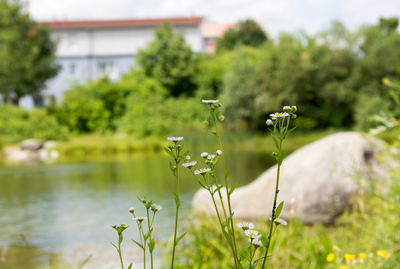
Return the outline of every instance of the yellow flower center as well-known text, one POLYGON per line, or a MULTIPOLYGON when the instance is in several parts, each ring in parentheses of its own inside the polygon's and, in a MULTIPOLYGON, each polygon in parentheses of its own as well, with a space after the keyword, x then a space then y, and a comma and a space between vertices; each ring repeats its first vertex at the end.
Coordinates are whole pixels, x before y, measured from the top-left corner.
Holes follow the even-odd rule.
POLYGON ((253 238, 251 237, 256 237, 256 234, 255 233, 251 233, 250 232, 249 237, 253 238))
POLYGON ((276 113, 275 116, 282 116, 284 114, 280 113, 276 113))

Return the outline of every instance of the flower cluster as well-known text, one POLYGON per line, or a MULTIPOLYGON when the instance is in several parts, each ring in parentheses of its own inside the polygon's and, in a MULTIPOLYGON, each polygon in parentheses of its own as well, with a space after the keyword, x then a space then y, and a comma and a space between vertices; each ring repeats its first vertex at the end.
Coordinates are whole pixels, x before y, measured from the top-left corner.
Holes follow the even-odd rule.
POLYGON ((284 106, 283 108, 283 112, 278 112, 270 114, 271 119, 268 119, 266 122, 267 125, 276 125, 276 123, 279 119, 283 119, 291 116, 292 119, 295 119, 297 116, 293 113, 297 111, 297 107, 295 106, 289 107, 291 106, 284 106))
POLYGON ((252 229, 256 228, 255 227, 252 223, 246 222, 241 222, 243 223, 238 223, 237 226, 243 230, 245 235, 249 238, 248 241, 257 248, 258 247, 263 247, 261 240, 262 235, 257 231, 252 229))

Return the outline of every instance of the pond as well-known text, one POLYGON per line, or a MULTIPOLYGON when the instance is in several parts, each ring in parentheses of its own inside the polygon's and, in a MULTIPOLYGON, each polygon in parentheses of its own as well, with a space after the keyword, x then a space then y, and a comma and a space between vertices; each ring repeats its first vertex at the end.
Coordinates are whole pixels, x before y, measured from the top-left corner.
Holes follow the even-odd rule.
MULTIPOLYGON (((134 258, 141 259, 139 249, 130 239, 138 239, 137 228, 127 208, 134 206, 138 215, 145 212, 136 196, 145 196, 165 208, 156 215, 155 228, 156 237, 159 241, 166 242, 172 238, 175 209, 173 196, 176 186, 175 179, 168 168, 169 156, 162 152, 150 154, 138 154, 122 157, 114 157, 98 160, 88 160, 77 162, 66 161, 50 164, 0 165, 0 250, 6 251, 6 261, 0 264, 3 269, 20 268, 43 268, 44 265, 65 264, 77 267, 86 259, 90 260, 84 268, 111 268, 118 263, 118 254, 110 243, 117 241, 117 233, 110 225, 124 223, 132 226, 124 233, 123 252, 127 261, 132 262, 134 258)), ((225 153, 231 172, 230 185, 238 182, 240 187, 252 181, 274 163, 269 152, 248 150, 230 150, 225 153)), ((180 219, 182 223, 191 209, 191 200, 199 186, 190 173, 182 168, 181 177, 181 200, 180 219)), ((158 264, 164 256, 163 249, 157 249, 158 264)), ((199 159, 200 151, 189 155, 194 159, 199 159)), ((222 170, 222 163, 218 169, 222 170)))

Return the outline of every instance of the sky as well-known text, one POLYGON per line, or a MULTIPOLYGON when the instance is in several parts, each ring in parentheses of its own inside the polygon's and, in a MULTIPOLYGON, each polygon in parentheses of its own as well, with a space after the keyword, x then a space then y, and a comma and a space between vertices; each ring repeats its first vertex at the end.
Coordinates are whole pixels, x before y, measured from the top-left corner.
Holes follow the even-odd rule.
POLYGON ((376 24, 380 17, 400 17, 400 0, 27 0, 29 4, 28 8, 32 17, 37 21, 66 20, 118 19, 143 18, 204 16, 206 20, 211 22, 232 23, 249 18, 256 20, 272 37, 281 32, 294 32, 301 29, 311 34, 329 27, 331 20, 339 20, 352 30, 364 24, 376 24))

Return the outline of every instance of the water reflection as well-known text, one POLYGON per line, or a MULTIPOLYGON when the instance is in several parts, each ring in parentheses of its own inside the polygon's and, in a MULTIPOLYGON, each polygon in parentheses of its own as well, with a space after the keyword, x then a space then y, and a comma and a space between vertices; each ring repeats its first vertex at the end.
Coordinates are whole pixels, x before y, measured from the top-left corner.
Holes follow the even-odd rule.
MULTIPOLYGON (((127 208, 134 205, 139 215, 142 210, 136 196, 147 196, 165 208, 157 214, 156 233, 158 238, 165 241, 171 236, 173 231, 174 211, 173 193, 175 189, 175 180, 168 168, 168 157, 163 154, 137 154, 126 158, 112 159, 79 163, 58 163, 49 165, 39 164, 28 166, 4 166, 0 168, 0 247, 9 246, 6 263, 0 263, 0 268, 35 268, 40 264, 52 264, 56 257, 64 263, 76 265, 92 254, 90 264, 101 263, 106 265, 113 262, 118 262, 118 257, 109 242, 116 240, 115 231, 109 226, 122 223, 133 224, 127 208), (25 247, 20 235, 21 233, 25 235, 31 246, 25 247)), ((232 151, 226 154, 231 172, 231 182, 239 182, 239 186, 246 184, 254 179, 271 165, 273 161, 270 155, 262 152, 232 151)), ((181 219, 190 211, 191 199, 198 186, 188 171, 182 171, 181 176, 181 219)), ((124 245, 126 254, 130 257, 141 254, 134 244, 126 240, 124 245)), ((138 238, 136 229, 128 229, 125 238, 138 238)), ((199 156, 199 151, 191 156, 199 156)))

